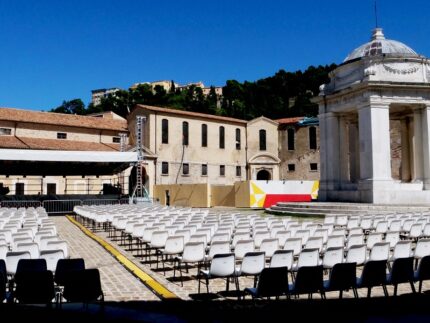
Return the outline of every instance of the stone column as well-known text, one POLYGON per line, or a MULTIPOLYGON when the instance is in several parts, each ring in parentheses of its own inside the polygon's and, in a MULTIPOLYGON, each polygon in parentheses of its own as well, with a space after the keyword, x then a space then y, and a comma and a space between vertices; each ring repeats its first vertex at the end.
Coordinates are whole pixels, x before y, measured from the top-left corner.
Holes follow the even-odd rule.
POLYGON ((339 156, 340 160, 339 159, 340 169, 340 183, 350 183, 350 166, 349 153, 350 149, 349 145, 348 124, 345 117, 341 116, 339 118, 339 144, 340 152, 339 156))
POLYGON ((423 173, 423 132, 422 134, 423 129, 422 127, 426 122, 422 117, 422 109, 415 109, 414 112, 414 126, 412 143, 413 161, 413 167, 412 182, 422 182, 424 174, 423 173))
POLYGON ((338 189, 339 183, 339 134, 338 117, 332 113, 319 114, 320 130, 320 153, 321 151, 320 160, 321 167, 320 176, 320 188, 319 199, 323 200, 327 200, 327 194, 326 192, 338 189))
POLYGON ((422 150, 423 172, 424 190, 430 190, 430 105, 427 105, 422 111, 422 140, 423 148, 422 150))
POLYGON ((401 123, 401 175, 400 177, 402 182, 409 182, 411 179, 410 155, 409 138, 409 122, 408 118, 405 118, 400 121, 401 123))
POLYGON ((349 124, 349 145, 350 153, 349 157, 350 173, 350 182, 355 183, 360 179, 360 169, 359 146, 359 137, 358 124, 355 122, 349 124))
POLYGON ((374 190, 376 184, 381 185, 385 187, 391 180, 391 159, 389 121, 389 105, 368 105, 359 108, 359 127, 360 149, 360 177, 361 181, 370 181, 374 190))

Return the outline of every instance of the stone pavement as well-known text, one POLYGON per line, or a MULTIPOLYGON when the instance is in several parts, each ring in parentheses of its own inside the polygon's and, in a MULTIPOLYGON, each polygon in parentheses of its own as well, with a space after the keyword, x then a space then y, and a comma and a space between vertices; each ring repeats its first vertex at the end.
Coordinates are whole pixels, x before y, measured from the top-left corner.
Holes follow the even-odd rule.
MULTIPOLYGON (((125 269, 99 245, 83 233, 73 224, 64 217, 56 217, 55 220, 60 236, 69 242, 71 257, 82 257, 86 260, 87 267, 96 267, 100 269, 102 282, 106 300, 153 300, 158 298, 136 278, 125 269)), ((108 237, 107 233, 102 231, 97 231, 96 234, 102 237, 126 255, 128 259, 134 262, 137 266, 150 275, 167 288, 181 298, 186 300, 194 297, 197 292, 198 283, 196 279, 197 271, 196 267, 190 268, 188 273, 183 270, 183 287, 178 279, 179 273, 176 271, 176 278, 173 277, 173 268, 171 263, 166 264, 166 272, 164 276, 161 264, 156 270, 155 257, 146 260, 141 257, 136 257, 137 251, 128 250, 128 245, 119 245, 119 240, 114 240, 108 237)), ((216 293, 225 290, 226 282, 222 279, 215 279, 210 281, 210 293, 216 293)), ((242 290, 246 287, 252 287, 253 283, 253 279, 248 277, 240 277, 240 289, 242 290)), ((398 295, 411 293, 410 284, 400 284, 398 290, 398 295)), ((372 288, 372 296, 383 296, 383 291, 381 287, 372 288)), ((338 292, 327 293, 327 298, 338 298, 338 292)), ((366 297, 367 289, 362 289, 358 291, 360 297, 366 297)), ((344 292, 344 298, 349 298, 353 297, 352 291, 344 292)), ((423 285, 423 290, 430 290, 430 283, 426 282, 423 285)), ((389 295, 393 295, 393 287, 387 286, 389 295)), ((206 286, 202 284, 201 289, 204 294, 206 291, 206 286)), ((230 282, 230 291, 235 289, 234 284, 230 282)), ((357 272, 357 276, 361 276, 361 267, 357 272)), ((299 298, 307 298, 307 295, 303 295, 299 298)), ((328 274, 325 274, 325 279, 328 279, 328 274)), ((414 285, 418 288, 418 284, 414 285)))
POLYGON ((56 224, 59 236, 68 242, 70 254, 72 258, 80 257, 84 258, 85 262, 87 268, 98 268, 100 272, 102 285, 106 302, 107 301, 153 300, 160 299, 152 292, 139 280, 129 272, 99 244, 86 235, 77 227, 73 224, 64 216, 57 216, 52 218, 56 224))

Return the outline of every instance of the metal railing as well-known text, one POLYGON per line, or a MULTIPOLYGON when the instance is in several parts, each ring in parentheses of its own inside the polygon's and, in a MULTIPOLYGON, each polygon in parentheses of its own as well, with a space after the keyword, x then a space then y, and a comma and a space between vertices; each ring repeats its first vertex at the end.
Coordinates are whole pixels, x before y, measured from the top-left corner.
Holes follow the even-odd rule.
POLYGON ((0 206, 2 207, 14 208, 26 207, 24 208, 31 207, 38 207, 42 206, 42 202, 35 200, 2 200, 4 201, 0 201, 0 206))
POLYGON ((121 204, 121 200, 117 199, 89 199, 87 200, 82 200, 82 205, 108 205, 121 204))
POLYGON ((45 209, 47 213, 55 213, 60 214, 65 213, 69 213, 73 212, 74 207, 78 205, 82 205, 82 200, 44 200, 42 204, 45 209))

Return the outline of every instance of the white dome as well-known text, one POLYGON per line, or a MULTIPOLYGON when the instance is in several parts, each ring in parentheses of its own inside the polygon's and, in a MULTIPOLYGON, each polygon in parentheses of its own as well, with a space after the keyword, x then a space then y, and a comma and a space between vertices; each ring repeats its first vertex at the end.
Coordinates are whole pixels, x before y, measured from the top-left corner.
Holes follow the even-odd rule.
POLYGON ((348 61, 363 57, 380 56, 378 55, 390 54, 394 56, 407 57, 420 57, 415 51, 408 46, 398 41, 385 39, 384 35, 381 28, 374 28, 371 41, 362 45, 354 50, 345 58, 344 62, 348 62, 348 61))

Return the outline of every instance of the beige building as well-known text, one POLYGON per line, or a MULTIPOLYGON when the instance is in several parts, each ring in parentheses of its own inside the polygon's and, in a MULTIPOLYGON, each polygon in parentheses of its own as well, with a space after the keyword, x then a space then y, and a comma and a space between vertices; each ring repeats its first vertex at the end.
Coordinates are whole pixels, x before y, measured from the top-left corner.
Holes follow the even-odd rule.
POLYGON ((135 122, 136 116, 145 116, 144 137, 146 171, 148 175, 147 187, 151 189, 153 185, 184 184, 201 184, 206 183, 222 185, 231 185, 235 182, 251 179, 278 179, 280 161, 278 157, 277 122, 262 117, 249 121, 225 117, 192 112, 149 106, 137 105, 128 118, 132 144, 135 140, 135 122))
POLYGON ((280 178, 288 180, 319 180, 320 172, 320 153, 318 120, 314 118, 307 119, 302 117, 286 118, 277 120, 279 124, 279 156, 281 163, 280 178))
MULTIPOLYGON (((122 134, 128 134, 127 121, 119 116, 112 113, 105 113, 93 116, 82 116, 6 108, 0 108, 0 186, 7 187, 11 194, 24 195, 67 194, 99 194, 113 186, 121 185, 128 194, 128 175, 126 170, 131 165, 122 161, 123 153, 119 153, 121 137, 128 138, 122 134)), ((129 160, 134 160, 130 154, 129 160)), ((123 146, 127 145, 126 141, 123 146)))
POLYGON ((120 90, 119 88, 111 88, 107 89, 98 89, 90 91, 92 92, 92 94, 91 103, 95 106, 101 104, 102 99, 107 97, 111 94, 114 94, 120 90))

